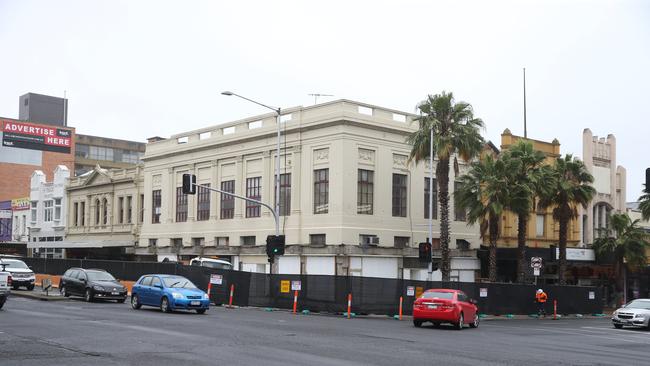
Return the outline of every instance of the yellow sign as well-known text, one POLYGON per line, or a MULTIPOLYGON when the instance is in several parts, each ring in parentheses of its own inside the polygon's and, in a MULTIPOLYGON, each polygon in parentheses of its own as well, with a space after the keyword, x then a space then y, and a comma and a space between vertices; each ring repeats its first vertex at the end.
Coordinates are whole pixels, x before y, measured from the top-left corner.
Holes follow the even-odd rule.
POLYGON ((423 287, 418 287, 420 286, 416 287, 416 298, 419 298, 422 294, 424 290, 423 291, 423 287))
POLYGON ((25 198, 12 199, 11 202, 12 209, 13 211, 22 210, 26 210, 30 208, 30 197, 23 197, 25 198))
POLYGON ((281 292, 284 293, 289 293, 290 291, 290 281, 288 280, 281 280, 281 292))

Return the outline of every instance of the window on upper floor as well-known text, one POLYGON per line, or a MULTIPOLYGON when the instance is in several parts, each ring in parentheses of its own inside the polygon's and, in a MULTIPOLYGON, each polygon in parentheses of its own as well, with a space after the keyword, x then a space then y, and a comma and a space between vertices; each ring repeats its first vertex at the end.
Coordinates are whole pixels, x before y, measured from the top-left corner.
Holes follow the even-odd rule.
POLYGON ((392 201, 392 217, 407 217, 407 175, 401 174, 393 174, 392 201))
MULTIPOLYGON (((221 194, 221 200, 220 219, 233 219, 234 215, 234 197, 226 194, 221 194)), ((230 180, 221 182, 221 191, 230 193, 234 193, 235 187, 235 180, 230 180)))
POLYGON ((201 186, 197 187, 197 220, 202 221, 209 220, 210 212, 210 197, 211 191, 209 190, 210 184, 206 183, 201 186))
POLYGON ((358 169, 358 179, 357 212, 359 214, 364 214, 373 215, 374 188, 374 171, 369 170, 358 169))
MULTIPOLYGON (((252 199, 259 201, 261 198, 261 177, 255 177, 251 178, 247 178, 246 183, 246 197, 252 199)), ((260 217, 260 205, 254 202, 246 201, 246 217, 249 218, 256 217, 260 217)))
POLYGON ((31 201, 31 221, 32 223, 36 223, 37 219, 37 211, 38 201, 31 201))
MULTIPOLYGON (((280 195, 279 216, 289 216, 291 208, 291 173, 285 174, 280 174, 280 195)), ((274 192, 274 198, 275 196, 275 190, 274 192)))
POLYGON ((323 214, 328 213, 329 189, 329 169, 319 169, 314 171, 314 214, 323 214))
POLYGON ((161 213, 161 190, 153 190, 152 193, 152 223, 160 223, 161 213))
POLYGON ((432 219, 437 220, 438 207, 437 196, 437 182, 434 178, 431 182, 429 177, 425 178, 424 201, 424 218, 427 219, 429 218, 429 205, 430 197, 429 195, 431 191, 433 195, 432 200, 433 201, 432 208, 432 219), (433 189, 430 188, 433 187, 433 189))
POLYGON ((187 222, 188 206, 188 195, 183 193, 182 187, 176 187, 176 222, 187 222))
MULTIPOLYGON (((455 221, 466 221, 466 216, 467 212, 463 209, 458 206, 454 200, 455 221)), ((456 191, 459 187, 460 182, 454 182, 454 191, 456 191)))
POLYGON ((44 210, 43 221, 46 222, 51 222, 53 219, 54 200, 45 200, 44 203, 44 210))

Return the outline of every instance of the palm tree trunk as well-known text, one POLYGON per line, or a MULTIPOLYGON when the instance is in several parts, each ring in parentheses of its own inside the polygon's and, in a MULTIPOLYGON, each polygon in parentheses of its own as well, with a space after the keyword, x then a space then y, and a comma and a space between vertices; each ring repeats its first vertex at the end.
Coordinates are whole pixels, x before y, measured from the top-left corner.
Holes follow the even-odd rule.
POLYGON ((450 281, 450 274, 449 225, 449 175, 450 163, 449 159, 440 159, 437 166, 436 173, 439 189, 440 213, 440 234, 441 262, 441 269, 442 281, 450 281))
POLYGON ((519 214, 518 217, 518 267, 517 280, 520 284, 525 282, 526 267, 527 263, 526 258, 526 244, 527 228, 528 214, 519 214))
POLYGON ((489 222, 489 238, 490 242, 489 251, 489 282, 497 282, 497 251, 498 225, 498 217, 490 217, 489 222))
POLYGON ((569 217, 563 214, 559 221, 559 256, 558 275, 559 285, 566 285, 565 277, 566 267, 566 250, 568 229, 569 217))

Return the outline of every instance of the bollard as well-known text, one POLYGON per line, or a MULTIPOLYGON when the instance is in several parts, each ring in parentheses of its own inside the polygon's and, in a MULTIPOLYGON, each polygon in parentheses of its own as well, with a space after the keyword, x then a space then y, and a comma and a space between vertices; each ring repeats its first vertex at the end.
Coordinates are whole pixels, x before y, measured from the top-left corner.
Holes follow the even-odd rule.
POLYGON ((400 296, 399 305, 399 320, 402 320, 403 310, 403 296, 400 296))
POLYGON ((553 319, 556 320, 557 320, 557 300, 554 300, 554 315, 553 319))
POLYGON ((232 308, 233 299, 234 291, 234 284, 231 284, 230 290, 229 303, 229 308, 232 308))
POLYGON ((348 296, 347 311, 347 318, 350 319, 351 317, 351 309, 352 295, 350 292, 348 296))
POLYGON ((207 294, 208 298, 210 298, 211 292, 211 288, 212 284, 213 283, 209 282, 207 290, 207 294))
POLYGON ((296 289, 294 292, 293 313, 296 314, 297 308, 298 295, 298 291, 296 289))

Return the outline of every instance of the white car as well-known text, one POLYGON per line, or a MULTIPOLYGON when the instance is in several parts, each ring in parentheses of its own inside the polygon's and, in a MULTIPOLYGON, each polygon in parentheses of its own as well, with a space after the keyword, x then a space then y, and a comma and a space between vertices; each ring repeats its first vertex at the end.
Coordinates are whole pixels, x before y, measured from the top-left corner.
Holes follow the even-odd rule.
POLYGON ((23 261, 16 259, 0 258, 0 263, 5 267, 5 271, 10 273, 12 277, 12 286, 15 291, 22 286, 26 287, 30 291, 34 289, 35 277, 34 273, 23 261))
POLYGON ((10 289, 12 285, 12 275, 8 272, 4 271, 4 265, 0 264, 0 310, 6 301, 6 300, 10 293, 10 289))
POLYGON ((642 327, 650 329, 650 299, 635 299, 625 305, 621 308, 616 310, 613 314, 612 321, 615 328, 619 329, 625 326, 642 327))
POLYGON ((225 260, 208 258, 202 257, 196 257, 191 260, 190 263, 191 266, 198 266, 210 268, 215 269, 220 269, 233 270, 233 265, 229 262, 225 260))

